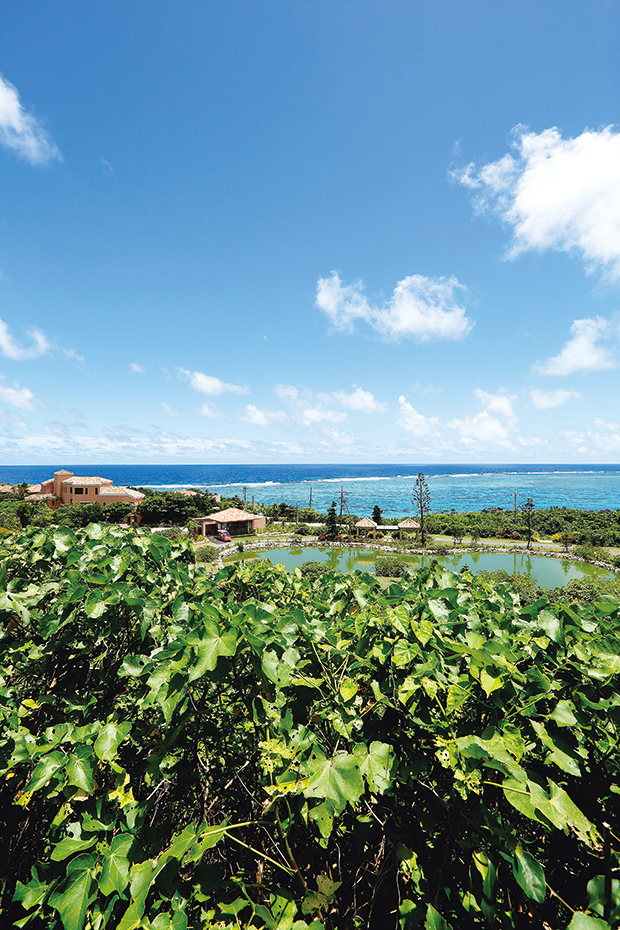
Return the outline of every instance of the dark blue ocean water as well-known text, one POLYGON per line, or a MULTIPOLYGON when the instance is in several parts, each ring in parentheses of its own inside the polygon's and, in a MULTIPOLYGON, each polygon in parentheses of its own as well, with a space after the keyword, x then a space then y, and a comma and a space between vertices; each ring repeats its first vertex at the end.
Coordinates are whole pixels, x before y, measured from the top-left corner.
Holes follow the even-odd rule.
POLYGON ((422 470, 430 487, 432 511, 475 511, 495 506, 513 510, 515 492, 518 506, 531 496, 537 509, 553 506, 595 510, 620 509, 620 465, 384 465, 100 465, 76 465, 61 463, 48 466, 0 466, 0 483, 39 482, 60 468, 67 468, 77 475, 98 475, 112 479, 116 485, 145 486, 160 490, 196 487, 229 496, 235 494, 265 504, 283 501, 301 507, 308 506, 311 492, 313 508, 324 512, 334 499, 339 505, 341 489, 346 494, 350 511, 360 516, 369 515, 375 503, 383 509, 385 518, 415 513, 411 498, 415 477, 422 470))

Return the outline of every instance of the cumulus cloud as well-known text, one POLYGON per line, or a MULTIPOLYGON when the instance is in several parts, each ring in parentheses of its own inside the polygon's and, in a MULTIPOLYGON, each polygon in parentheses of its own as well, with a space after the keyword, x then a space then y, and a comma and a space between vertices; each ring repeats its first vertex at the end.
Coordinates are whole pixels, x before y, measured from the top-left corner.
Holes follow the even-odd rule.
POLYGON ((429 436, 436 433, 438 429, 439 420, 435 417, 428 418, 417 412, 413 406, 407 402, 406 397, 402 395, 399 398, 399 410, 398 425, 413 436, 418 437, 429 436))
POLYGON ((566 390, 562 389, 547 391, 534 388, 529 391, 534 406, 539 409, 548 409, 560 406, 566 403, 570 399, 580 397, 579 392, 572 390, 566 390))
POLYGON ((387 403, 376 400, 372 393, 358 387, 349 393, 341 390, 334 391, 329 394, 320 395, 321 398, 325 398, 328 402, 332 402, 346 409, 364 413, 381 413, 386 412, 389 406, 387 403))
POLYGON ((0 382, 0 401, 8 404, 14 407, 25 410, 30 410, 34 409, 35 395, 26 387, 20 388, 18 384, 13 387, 8 387, 0 382))
POLYGON ((616 363, 608 349, 597 344, 610 330, 609 322, 601 317, 573 321, 571 328, 572 338, 565 343, 559 354, 540 365, 534 366, 534 370, 543 375, 566 376, 578 371, 592 371, 609 369, 616 367, 616 363))
POLYGON ((8 325, 0 319, 0 351, 6 357, 18 361, 37 358, 49 352, 51 345, 41 331, 35 329, 27 332, 33 341, 31 346, 25 348, 18 344, 9 331, 8 325))
POLYGON ((536 133, 519 126, 513 130, 513 152, 477 170, 473 164, 453 172, 451 176, 474 192, 475 210, 495 212, 513 230, 514 236, 507 253, 509 259, 526 251, 550 249, 581 254, 589 271, 600 268, 612 279, 620 282, 620 134, 610 126, 598 131, 585 130, 579 137, 564 139, 556 127, 536 133))
POLYGON ((130 369, 132 373, 142 374, 145 373, 145 369, 142 366, 135 362, 131 362, 130 365, 130 369))
POLYGON ((278 411, 262 409, 253 404, 247 404, 245 416, 242 419, 253 424, 263 426, 267 425, 271 421, 282 421, 287 419, 287 414, 283 411, 278 411))
POLYGON ((474 389, 474 395, 486 410, 504 417, 515 424, 516 418, 512 403, 517 399, 515 396, 507 396, 501 390, 494 394, 491 394, 480 389, 474 389))
POLYGON ((458 433, 463 444, 469 444, 479 441, 492 444, 511 445, 509 429, 496 418, 491 416, 485 409, 479 414, 461 419, 454 419, 446 424, 458 433))
POLYGON ((212 396, 217 396, 227 393, 244 394, 249 392, 249 388, 235 384, 225 382, 216 377, 197 371, 190 371, 179 367, 177 371, 180 378, 188 381, 194 390, 212 396))
POLYGON ((420 343, 436 340, 459 340, 465 337, 474 325, 467 317, 464 308, 457 303, 455 293, 466 288, 455 278, 430 278, 419 275, 412 275, 398 282, 391 298, 380 307, 371 305, 362 292, 363 286, 361 282, 344 286, 338 273, 333 271, 329 278, 320 278, 317 285, 316 306, 325 313, 334 329, 346 332, 353 332, 356 320, 365 322, 387 339, 411 338, 420 343))
POLYGON ((274 393, 291 408, 293 417, 306 426, 323 423, 339 424, 348 418, 347 410, 363 414, 384 413, 388 408, 388 404, 377 400, 371 392, 355 386, 352 391, 337 390, 332 392, 316 393, 306 388, 300 390, 294 386, 278 384, 274 389, 274 393), (345 409, 333 409, 339 407, 345 409))
POLYGON ((15 152, 21 157, 33 165, 43 165, 54 159, 63 160, 59 150, 52 141, 42 122, 33 115, 26 113, 20 101, 17 89, 0 75, 0 145, 15 152))

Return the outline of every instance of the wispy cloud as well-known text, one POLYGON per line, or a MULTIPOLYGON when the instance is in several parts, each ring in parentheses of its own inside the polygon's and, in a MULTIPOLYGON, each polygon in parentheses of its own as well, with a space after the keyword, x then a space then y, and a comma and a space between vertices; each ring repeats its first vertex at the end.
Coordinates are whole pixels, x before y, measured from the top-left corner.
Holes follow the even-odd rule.
POLYGON ((132 361, 130 364, 130 372, 138 374, 145 374, 145 368, 137 363, 132 361))
POLYGON ((72 360, 77 361, 81 363, 85 363, 85 358, 77 353, 74 349, 68 349, 64 348, 63 352, 66 358, 72 360))
POLYGON ((578 371, 595 371, 608 369, 616 367, 616 363, 610 351, 605 347, 598 345, 599 341, 610 332, 610 323, 602 317, 574 320, 571 328, 572 338, 566 342, 557 356, 550 358, 547 362, 534 366, 534 370, 542 375, 561 376, 566 376, 578 371))
POLYGON ((33 345, 26 348, 19 345, 9 331, 8 325, 0 319, 0 351, 6 357, 18 361, 37 358, 47 353, 51 349, 51 345, 46 338, 43 333, 36 329, 28 331, 27 335, 33 340, 33 345))
POLYGON ((398 282, 391 298, 380 307, 371 305, 362 293, 363 287, 361 282, 344 286, 339 275, 335 270, 329 278, 320 278, 317 285, 316 305, 328 318, 334 329, 353 333, 355 321, 362 320, 387 339, 411 338, 420 343, 436 340, 459 340, 465 337, 474 325, 467 317, 464 308, 457 303, 455 293, 466 288, 454 278, 430 278, 419 275, 412 275, 398 282))
POLYGON ((620 134, 610 126, 598 131, 587 130, 575 138, 564 139, 556 127, 537 133, 527 131, 519 125, 513 132, 514 155, 509 154, 476 170, 474 163, 452 172, 452 177, 474 192, 474 207, 478 212, 493 211, 513 230, 514 235, 506 256, 511 259, 528 250, 554 249, 558 251, 581 253, 588 271, 601 268, 613 279, 620 282, 620 134))
POLYGON ((245 414, 241 419, 246 421, 255 425, 265 426, 272 421, 277 421, 281 422, 287 419, 287 414, 283 411, 278 411, 266 409, 261 409, 253 404, 247 404, 245 410, 245 414))
POLYGON ((165 402, 162 402, 161 407, 164 413, 170 416, 179 417, 187 416, 188 412, 187 411, 175 408, 172 407, 165 402))
POLYGON ((205 403, 206 404, 202 404, 198 412, 202 416, 208 418, 213 418, 213 419, 222 417, 223 413, 219 409, 205 403))
POLYGON ((15 152, 21 157, 33 165, 43 165, 54 159, 62 160, 61 153, 50 137, 42 121, 25 111, 20 101, 17 89, 0 75, 0 145, 15 152))
POLYGON ((439 420, 435 417, 428 418, 421 414, 407 401, 405 396, 401 395, 399 398, 399 410, 398 425, 411 435, 417 437, 429 436, 438 433, 439 420))
POLYGON ((607 430, 613 432, 620 430, 620 423, 613 421, 606 421, 598 417, 593 420, 593 425, 599 429, 607 430))
POLYGON ((250 392, 248 387, 225 382, 216 377, 204 373, 199 371, 191 371, 178 367, 177 372, 180 378, 188 381, 194 390, 210 396, 217 396, 227 393, 244 394, 250 392))
POLYGON ((578 391, 560 389, 548 391, 532 388, 530 392, 532 403, 537 409, 551 409, 562 405, 572 398, 577 398, 580 396, 578 391))
POLYGON ((383 413, 390 408, 388 404, 377 400, 371 392, 354 385, 352 391, 337 390, 330 392, 314 392, 307 388, 299 389, 292 385, 279 384, 273 389, 277 397, 289 406, 293 417, 305 426, 324 423, 338 424, 348 419, 348 411, 365 414, 383 413))

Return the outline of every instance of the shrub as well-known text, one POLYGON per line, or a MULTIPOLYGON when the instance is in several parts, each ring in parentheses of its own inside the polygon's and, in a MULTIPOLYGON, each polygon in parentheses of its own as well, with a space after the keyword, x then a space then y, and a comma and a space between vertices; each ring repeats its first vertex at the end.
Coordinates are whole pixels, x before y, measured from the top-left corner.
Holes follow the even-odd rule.
POLYGON ((216 561, 218 557, 218 549, 210 544, 207 544, 197 549, 195 555, 196 562, 201 563, 212 563, 216 561))
POLYGON ((178 526, 169 527, 159 528, 153 531, 153 535, 161 536, 167 539, 176 539, 183 535, 182 528, 178 526))
POLYGON ((300 567, 300 571, 303 577, 312 581, 324 574, 330 571, 328 563, 312 560, 305 563, 300 567))
POLYGON ((516 572, 511 574, 502 569, 494 571, 481 570, 477 576, 479 581, 488 582, 494 589, 499 584, 508 584, 519 596, 520 601, 523 606, 528 606, 534 603, 542 596, 546 596, 546 591, 539 588, 534 580, 529 574, 516 572))
POLYGON ((406 573, 408 569, 408 564, 394 556, 386 555, 388 556, 381 556, 376 558, 375 567, 375 575, 385 577, 403 577, 406 573))
POLYGON ((574 553, 577 556, 587 561, 594 561, 596 558, 596 550, 590 543, 578 544, 580 545, 575 546, 574 553))

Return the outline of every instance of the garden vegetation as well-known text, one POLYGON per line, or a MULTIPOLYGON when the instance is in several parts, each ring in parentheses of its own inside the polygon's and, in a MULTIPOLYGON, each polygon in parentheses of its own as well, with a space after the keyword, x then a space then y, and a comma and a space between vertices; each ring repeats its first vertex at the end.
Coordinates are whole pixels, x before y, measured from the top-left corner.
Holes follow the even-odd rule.
POLYGON ((3 925, 48 930, 180 930, 229 927, 280 930, 523 928, 590 930, 615 927, 620 919, 619 865, 620 851, 620 603, 608 595, 578 605, 539 598, 525 606, 509 583, 449 572, 436 564, 383 587, 371 574, 290 574, 265 562, 230 565, 213 576, 197 565, 188 541, 96 524, 75 531, 68 527, 36 528, 1 538, 0 819, 0 885, 3 925))

